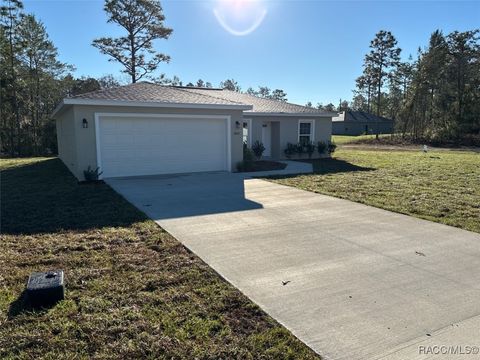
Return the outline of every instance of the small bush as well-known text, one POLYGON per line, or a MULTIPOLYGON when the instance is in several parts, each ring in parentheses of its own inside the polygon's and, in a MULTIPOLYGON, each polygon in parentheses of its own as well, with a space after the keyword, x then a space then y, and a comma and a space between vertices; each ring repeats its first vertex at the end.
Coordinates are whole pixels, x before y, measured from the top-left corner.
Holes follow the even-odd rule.
POLYGON ((290 157, 296 153, 296 145, 295 145, 291 143, 287 143, 287 147, 284 149, 284 153, 287 158, 292 158, 290 157))
POLYGON ((336 150, 337 146, 334 142, 330 141, 328 144, 327 150, 329 155, 333 154, 336 150))
POLYGON ((255 156, 252 150, 248 148, 248 147, 244 142, 243 151, 243 160, 247 162, 253 162, 254 160, 254 156, 255 156))
POLYGON ((301 143, 298 143, 296 146, 296 151, 300 157, 301 157, 304 152, 305 154, 305 145, 301 143))
POLYGON ((239 172, 248 172, 251 167, 253 163, 254 162, 239 161, 236 166, 236 170, 239 172))
POLYGON ((308 154, 310 160, 315 150, 315 146, 313 142, 309 142, 304 145, 305 152, 308 154))
POLYGON ((325 142, 321 141, 320 140, 317 144, 317 150, 320 155, 322 155, 326 153, 327 151, 327 144, 325 142))
POLYGON ((265 151, 265 148, 263 144, 257 140, 252 146, 252 150, 255 155, 257 159, 261 159, 262 156, 264 151, 265 151))
POLYGON ((248 148, 247 144, 245 142, 243 145, 243 161, 237 163, 236 167, 239 172, 249 171, 252 167, 254 160, 254 154, 252 150, 248 148))
POLYGON ((94 170, 90 167, 92 166, 88 166, 87 170, 84 170, 84 175, 85 181, 95 181, 99 180, 100 175, 104 172, 99 172, 99 167, 98 167, 94 170))

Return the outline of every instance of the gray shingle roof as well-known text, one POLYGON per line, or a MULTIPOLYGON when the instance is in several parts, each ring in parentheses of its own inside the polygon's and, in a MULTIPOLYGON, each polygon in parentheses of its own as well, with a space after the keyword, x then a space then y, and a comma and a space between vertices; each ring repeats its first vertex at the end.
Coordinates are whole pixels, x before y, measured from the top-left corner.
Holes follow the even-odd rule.
POLYGON ((181 88, 192 93, 201 94, 206 94, 213 97, 241 103, 245 104, 252 105, 254 109, 245 112, 275 113, 286 113, 325 114, 325 112, 317 109, 275 100, 262 98, 256 96, 238 92, 222 89, 196 88, 181 88))
POLYGON ((86 93, 72 97, 72 99, 104 100, 121 101, 151 102, 170 103, 197 104, 232 105, 245 105, 237 102, 209 96, 204 94, 190 92, 180 88, 165 86, 144 82, 140 82, 133 84, 102 90, 86 93))
POLYGON ((137 83, 104 90, 100 90, 71 97, 71 99, 84 100, 124 101, 181 104, 231 105, 248 106, 253 106, 252 110, 247 110, 247 112, 263 113, 285 113, 314 114, 331 114, 317 109, 275 100, 262 98, 247 94, 222 89, 206 88, 164 86, 146 82, 137 83))
POLYGON ((381 122, 392 122, 394 120, 361 111, 347 111, 334 118, 333 116, 332 121, 337 122, 341 121, 350 122, 362 122, 366 123, 368 122, 372 123, 381 122))

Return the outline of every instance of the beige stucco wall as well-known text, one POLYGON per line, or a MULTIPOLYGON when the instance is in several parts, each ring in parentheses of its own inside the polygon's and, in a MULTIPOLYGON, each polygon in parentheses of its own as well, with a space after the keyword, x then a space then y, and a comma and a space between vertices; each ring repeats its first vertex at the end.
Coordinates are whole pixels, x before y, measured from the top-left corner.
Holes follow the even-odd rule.
POLYGON ((242 110, 236 110, 189 109, 169 108, 135 107, 103 106, 96 106, 74 105, 68 110, 57 116, 57 128, 60 121, 62 125, 62 131, 58 134, 59 152, 59 156, 79 180, 83 180, 83 171, 89 167, 97 168, 96 140, 95 127, 95 113, 128 113, 171 114, 200 115, 223 115, 231 117, 231 161, 232 171, 236 170, 236 164, 241 161, 243 157, 242 146, 242 131, 241 127, 237 130, 236 125, 237 120, 241 125, 242 117, 242 110), (66 135, 63 129, 66 126, 74 130, 72 139, 66 135), (87 119, 89 125, 87 129, 82 128, 82 122, 84 118, 87 119))
MULTIPOLYGON (((252 128, 251 133, 252 139, 251 144, 258 140, 258 141, 262 142, 262 126, 263 122, 272 122, 272 158, 285 159, 284 149, 287 147, 287 143, 298 144, 298 128, 299 120, 313 120, 315 123, 314 144, 320 141, 327 142, 331 140, 332 128, 332 124, 331 117, 313 117, 291 116, 250 116, 247 111, 244 115, 244 119, 252 119, 252 128)), ((317 151, 312 157, 320 157, 317 151)))
POLYGON ((57 139, 58 147, 58 153, 60 158, 64 163, 68 167, 72 173, 76 174, 77 168, 75 129, 73 120, 74 114, 73 108, 69 108, 57 115, 56 120, 57 139))

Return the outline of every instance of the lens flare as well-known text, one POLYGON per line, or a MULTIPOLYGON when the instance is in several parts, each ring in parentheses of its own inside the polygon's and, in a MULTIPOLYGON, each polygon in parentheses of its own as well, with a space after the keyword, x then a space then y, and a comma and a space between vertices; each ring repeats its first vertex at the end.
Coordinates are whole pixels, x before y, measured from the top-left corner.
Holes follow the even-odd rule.
POLYGON ((249 34, 256 30, 262 23, 267 13, 267 10, 264 4, 257 0, 218 0, 217 5, 213 10, 214 15, 221 26, 227 31, 233 35, 238 36, 244 36, 249 34))

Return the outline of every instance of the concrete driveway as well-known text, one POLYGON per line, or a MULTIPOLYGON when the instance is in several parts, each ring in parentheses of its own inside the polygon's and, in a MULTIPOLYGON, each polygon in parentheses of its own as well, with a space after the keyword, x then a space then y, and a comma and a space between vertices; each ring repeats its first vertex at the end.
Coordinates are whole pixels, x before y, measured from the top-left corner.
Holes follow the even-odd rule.
MULTIPOLYGON (((433 351, 444 351, 429 346, 439 345, 464 347, 480 346, 480 235, 450 227, 327 196, 320 195, 236 174, 215 173, 207 174, 119 179, 107 180, 111 186, 199 256, 224 277, 307 344, 326 359, 431 359, 433 351)), ((480 358, 480 355, 443 355, 440 359, 480 358)))

